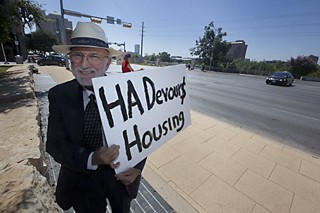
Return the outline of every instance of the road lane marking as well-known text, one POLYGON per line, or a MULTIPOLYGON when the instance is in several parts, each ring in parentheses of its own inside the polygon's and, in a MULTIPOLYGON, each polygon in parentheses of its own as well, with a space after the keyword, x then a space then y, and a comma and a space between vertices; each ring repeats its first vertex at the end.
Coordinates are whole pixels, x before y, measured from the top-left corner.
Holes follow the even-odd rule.
POLYGON ((275 108, 270 108, 277 111, 285 112, 286 113, 291 114, 305 118, 310 119, 317 121, 320 121, 320 119, 310 117, 302 115, 295 113, 294 113, 287 111, 275 108))

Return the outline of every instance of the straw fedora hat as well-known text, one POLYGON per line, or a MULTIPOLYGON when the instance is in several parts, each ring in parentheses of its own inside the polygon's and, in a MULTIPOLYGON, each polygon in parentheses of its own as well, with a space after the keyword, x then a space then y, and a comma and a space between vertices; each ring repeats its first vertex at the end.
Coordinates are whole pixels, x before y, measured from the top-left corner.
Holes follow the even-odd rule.
POLYGON ((122 52, 109 47, 106 36, 104 31, 101 27, 96 24, 89 22, 78 22, 76 27, 72 33, 70 41, 71 45, 54 45, 53 44, 52 49, 60 53, 66 54, 70 53, 72 47, 89 47, 105 49, 109 51, 112 57, 113 56, 118 56, 122 54, 122 52))

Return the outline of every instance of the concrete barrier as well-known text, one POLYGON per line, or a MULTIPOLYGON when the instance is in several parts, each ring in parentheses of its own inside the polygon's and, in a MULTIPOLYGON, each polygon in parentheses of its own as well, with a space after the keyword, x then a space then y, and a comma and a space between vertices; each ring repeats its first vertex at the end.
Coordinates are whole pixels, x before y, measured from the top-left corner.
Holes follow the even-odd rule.
POLYGON ((314 77, 305 76, 301 76, 300 80, 311 81, 315 81, 320 82, 320 78, 314 77))
POLYGON ((27 65, 16 65, 9 69, 7 73, 0 78, 0 133, 1 137, 0 144, 0 195, 2 198, 0 204, 0 212, 62 212, 55 202, 54 193, 46 177, 47 169, 43 159, 42 150, 43 143, 41 137, 38 104, 33 91, 33 81, 32 74, 27 65))

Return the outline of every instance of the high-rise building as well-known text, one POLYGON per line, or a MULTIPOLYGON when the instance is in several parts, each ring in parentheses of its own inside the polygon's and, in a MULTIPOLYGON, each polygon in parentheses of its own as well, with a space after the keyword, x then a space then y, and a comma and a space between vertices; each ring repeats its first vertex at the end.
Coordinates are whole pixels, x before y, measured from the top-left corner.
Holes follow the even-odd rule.
POLYGON ((245 59, 246 52, 247 48, 247 46, 243 40, 238 40, 234 42, 231 42, 231 46, 227 53, 227 56, 233 59, 245 59))
POLYGON ((140 55, 140 45, 139 44, 135 44, 134 49, 134 53, 138 55, 140 55))
MULTIPOLYGON (((62 35, 60 31, 61 31, 62 19, 61 15, 56 13, 50 13, 46 16, 47 18, 47 20, 40 23, 40 26, 43 31, 50 33, 56 37, 59 44, 62 44, 62 35)), ((70 39, 72 30, 72 22, 67 19, 64 19, 65 31, 67 43, 69 44, 70 39)), ((45 15, 45 11, 41 11, 44 13, 45 15)), ((39 30, 38 27, 37 30, 39 30)))

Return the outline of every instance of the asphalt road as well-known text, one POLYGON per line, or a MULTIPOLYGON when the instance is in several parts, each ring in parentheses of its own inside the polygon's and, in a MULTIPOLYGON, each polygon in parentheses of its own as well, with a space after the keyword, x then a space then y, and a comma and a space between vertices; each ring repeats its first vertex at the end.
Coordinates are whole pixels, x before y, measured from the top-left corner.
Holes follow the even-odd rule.
POLYGON ((213 72, 203 72, 199 71, 188 71, 187 76, 187 82, 189 93, 191 108, 198 111, 203 112, 224 121, 245 129, 249 130, 276 140, 282 143, 310 152, 320 154, 320 82, 301 81, 296 79, 292 87, 287 87, 268 85, 265 82, 265 77, 213 72))

